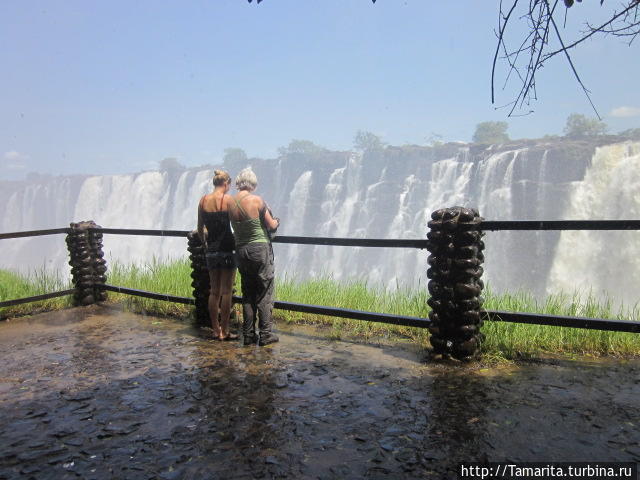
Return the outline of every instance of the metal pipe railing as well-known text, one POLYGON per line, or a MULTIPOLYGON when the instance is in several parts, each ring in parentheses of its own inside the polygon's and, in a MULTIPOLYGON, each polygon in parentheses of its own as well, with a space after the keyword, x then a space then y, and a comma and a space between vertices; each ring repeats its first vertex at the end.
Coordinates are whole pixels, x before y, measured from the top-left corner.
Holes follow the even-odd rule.
MULTIPOLYGON (((484 220, 476 225, 465 227, 472 230, 495 231, 511 230, 515 231, 538 230, 640 230, 640 220, 546 220, 488 221, 484 220)), ((325 237, 293 236, 277 236, 273 238, 274 243, 310 244, 319 245, 342 246, 380 247, 425 248, 426 240, 418 239, 364 239, 325 237)), ((186 237, 189 231, 181 230, 137 229, 111 228, 92 228, 91 231, 110 234, 142 235, 168 237, 186 237)), ((0 239, 7 239, 65 233, 71 233, 71 228, 50 229, 16 232, 0 233, 0 239)))
POLYGON ((21 304, 44 300, 58 297, 72 295, 75 291, 75 289, 68 289, 65 290, 54 292, 38 295, 16 299, 4 301, 0 301, 0 308, 5 307, 13 306, 21 304))
POLYGON ((542 325, 608 331, 613 331, 633 333, 640 333, 640 322, 625 320, 602 319, 583 317, 574 317, 533 313, 497 311, 486 310, 483 314, 483 320, 542 325))
MULTIPOLYGON (((640 322, 579 317, 570 317, 531 313, 495 311, 485 311, 482 318, 491 321, 498 321, 625 332, 640 333, 640 322)), ((494 231, 509 230, 640 230, 640 220, 558 220, 556 221, 483 221, 469 229, 494 231)), ((275 301, 274 308, 283 310, 337 317, 425 328, 431 326, 431 320, 424 318, 380 313, 290 302, 275 301)), ((275 236, 273 243, 392 248, 426 248, 428 240, 414 239, 364 239, 296 236, 275 236)), ((106 284, 98 288, 119 293, 190 305, 194 304, 194 298, 183 297, 140 290, 106 284)), ((106 228, 90 228, 93 232, 108 234, 143 235, 167 237, 186 237, 189 231, 106 228)), ((75 289, 44 294, 0 302, 0 308, 73 294, 75 289)), ((69 234, 72 230, 68 228, 51 229, 6 233, 0 234, 0 239, 20 238, 64 233, 69 234)), ((242 297, 233 296, 235 303, 242 303, 242 297)))

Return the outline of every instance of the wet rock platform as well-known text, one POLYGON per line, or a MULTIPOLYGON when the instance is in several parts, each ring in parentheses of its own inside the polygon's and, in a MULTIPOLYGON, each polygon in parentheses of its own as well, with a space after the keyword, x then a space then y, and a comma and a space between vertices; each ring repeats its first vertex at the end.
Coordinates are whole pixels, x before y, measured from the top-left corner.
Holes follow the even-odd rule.
POLYGON ((408 346, 380 346, 330 340, 311 327, 280 327, 281 342, 264 348, 214 341, 184 321, 125 313, 112 306, 91 306, 0 322, 0 479, 201 479, 295 478, 300 479, 419 478, 455 478, 460 461, 640 461, 640 361, 619 359, 544 362, 496 368, 473 365, 462 367, 426 363, 420 352, 408 346))

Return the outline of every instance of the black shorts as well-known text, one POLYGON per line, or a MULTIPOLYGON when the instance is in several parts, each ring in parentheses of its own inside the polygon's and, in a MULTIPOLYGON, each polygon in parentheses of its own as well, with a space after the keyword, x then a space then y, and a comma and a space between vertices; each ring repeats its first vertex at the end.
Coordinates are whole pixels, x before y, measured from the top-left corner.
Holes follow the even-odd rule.
POLYGON ((223 269, 237 269, 237 264, 234 252, 225 252, 219 251, 217 252, 206 252, 205 258, 207 267, 208 270, 223 269))

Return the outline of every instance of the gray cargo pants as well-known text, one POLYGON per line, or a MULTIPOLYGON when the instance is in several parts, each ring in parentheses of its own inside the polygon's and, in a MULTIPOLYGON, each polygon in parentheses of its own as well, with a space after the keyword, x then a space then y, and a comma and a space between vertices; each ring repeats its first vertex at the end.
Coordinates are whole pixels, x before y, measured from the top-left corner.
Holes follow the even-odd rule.
POLYGON ((274 289, 274 258, 271 243, 250 243, 237 248, 236 252, 238 267, 241 277, 241 284, 243 299, 243 332, 244 338, 255 338, 256 315, 261 338, 266 339, 271 335, 272 325, 272 316, 274 289))

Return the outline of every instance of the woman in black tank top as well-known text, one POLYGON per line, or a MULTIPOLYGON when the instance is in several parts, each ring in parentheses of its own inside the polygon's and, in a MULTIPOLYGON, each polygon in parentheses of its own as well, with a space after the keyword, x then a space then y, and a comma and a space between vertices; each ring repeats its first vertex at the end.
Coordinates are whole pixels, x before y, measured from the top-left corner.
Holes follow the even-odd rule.
POLYGON ((232 305, 232 290, 235 279, 236 267, 234 238, 230 225, 228 211, 228 205, 231 198, 227 193, 230 188, 230 178, 227 172, 215 170, 213 181, 214 188, 213 192, 202 197, 199 204, 198 213, 198 233, 202 242, 206 247, 205 255, 211 286, 208 304, 214 338, 221 340, 234 340, 238 338, 236 334, 231 334, 229 330, 229 322, 232 305))

